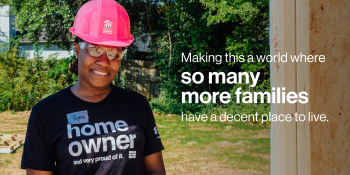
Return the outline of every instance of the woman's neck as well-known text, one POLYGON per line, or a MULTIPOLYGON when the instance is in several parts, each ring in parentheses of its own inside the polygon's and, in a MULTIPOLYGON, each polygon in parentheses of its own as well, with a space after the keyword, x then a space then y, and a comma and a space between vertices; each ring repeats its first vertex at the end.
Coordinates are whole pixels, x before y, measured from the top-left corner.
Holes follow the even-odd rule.
POLYGON ((96 102, 94 103, 101 101, 105 98, 106 98, 112 89, 113 88, 109 85, 104 87, 94 87, 82 84, 81 81, 78 81, 77 83, 70 88, 73 94, 79 98, 85 101, 92 102, 96 102))

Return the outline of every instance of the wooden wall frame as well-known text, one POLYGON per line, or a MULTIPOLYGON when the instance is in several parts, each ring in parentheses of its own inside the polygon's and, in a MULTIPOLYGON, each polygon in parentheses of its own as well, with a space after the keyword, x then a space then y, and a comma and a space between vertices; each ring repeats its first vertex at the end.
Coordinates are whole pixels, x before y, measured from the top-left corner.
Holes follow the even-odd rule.
POLYGON ((325 55, 327 62, 319 63, 271 63, 271 87, 286 87, 286 92, 291 91, 299 92, 304 91, 308 93, 309 103, 293 105, 287 104, 271 104, 271 112, 277 114, 291 114, 295 112, 305 114, 312 112, 316 114, 326 114, 328 122, 272 122, 271 133, 271 174, 279 175, 284 174, 301 175, 326 174, 339 174, 346 175, 350 174, 350 0, 270 0, 270 52, 272 56, 278 53, 313 55, 325 55))

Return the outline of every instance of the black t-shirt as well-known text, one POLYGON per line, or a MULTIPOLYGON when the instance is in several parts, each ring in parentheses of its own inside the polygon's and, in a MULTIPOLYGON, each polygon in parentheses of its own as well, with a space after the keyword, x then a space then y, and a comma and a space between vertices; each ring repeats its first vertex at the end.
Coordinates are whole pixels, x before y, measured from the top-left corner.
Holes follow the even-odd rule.
POLYGON ((46 171, 52 171, 56 174, 62 174, 66 175, 71 174, 125 174, 129 175, 138 174, 145 174, 145 170, 143 157, 147 156, 160 151, 164 149, 160 139, 151 109, 148 102, 145 97, 135 92, 112 86, 112 89, 106 98, 99 102, 95 103, 85 101, 79 98, 72 93, 69 87, 58 92, 38 102, 33 108, 29 119, 21 165, 21 169, 28 168, 46 171))

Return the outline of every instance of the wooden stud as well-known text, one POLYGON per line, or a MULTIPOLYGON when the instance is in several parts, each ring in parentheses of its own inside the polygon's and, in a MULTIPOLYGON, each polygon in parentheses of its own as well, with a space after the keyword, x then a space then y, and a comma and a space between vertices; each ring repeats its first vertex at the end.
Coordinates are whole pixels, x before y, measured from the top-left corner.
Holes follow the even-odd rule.
MULTIPOLYGON (((291 0, 272 0, 270 3, 270 22, 271 26, 270 33, 270 49, 271 55, 284 54, 293 55, 296 53, 295 42, 296 37, 295 19, 296 12, 295 5, 295 1, 291 0)), ((282 174, 287 175, 297 175, 296 136, 296 123, 294 120, 290 122, 272 122, 271 133, 271 173, 278 175, 282 174)), ((296 91, 296 64, 291 62, 289 57, 288 61, 283 63, 279 62, 275 62, 270 64, 271 72, 271 87, 285 87, 285 92, 296 91)), ((271 110, 272 114, 290 114, 294 115, 296 111, 296 104, 291 104, 287 103, 279 103, 271 104, 271 110)))
MULTIPOLYGON (((309 0, 296 0, 296 7, 297 11, 296 16, 296 43, 297 54, 309 55, 310 37, 310 17, 309 19, 310 9, 309 0)), ((303 175, 311 175, 310 158, 310 124, 307 119, 303 122, 297 122, 297 160, 298 174, 303 175)), ((299 62, 297 65, 297 93, 304 91, 310 95, 310 63, 299 62)), ((305 104, 297 103, 297 113, 306 115, 310 110, 310 101, 305 104)))

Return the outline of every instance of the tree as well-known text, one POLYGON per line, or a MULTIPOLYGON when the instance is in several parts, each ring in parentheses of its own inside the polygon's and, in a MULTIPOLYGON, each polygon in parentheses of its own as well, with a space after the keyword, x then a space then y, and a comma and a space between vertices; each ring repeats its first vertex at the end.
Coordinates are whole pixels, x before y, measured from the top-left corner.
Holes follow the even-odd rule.
MULTIPOLYGON (((49 47, 53 44, 62 49, 70 50, 72 40, 72 36, 68 29, 73 26, 73 25, 76 14, 82 5, 89 0, 80 0, 76 1, 70 0, 29 0, 25 1, 17 0, 4 0, 3 3, 11 6, 13 11, 16 15, 16 29, 22 33, 26 33, 25 36, 29 41, 38 42, 40 37, 47 41, 45 47, 49 47)), ((132 32, 136 38, 137 37, 144 33, 150 33, 159 26, 157 22, 159 18, 157 11, 158 0, 154 1, 146 0, 119 0, 118 2, 127 9, 130 19, 132 28, 132 32)))
POLYGON ((257 63, 253 64, 246 62, 242 63, 236 62, 216 64, 215 62, 188 63, 182 62, 182 54, 187 55, 190 53, 200 55, 224 55, 229 52, 235 55, 244 55, 267 54, 269 46, 268 43, 268 0, 256 1, 246 1, 234 0, 230 1, 218 0, 214 1, 194 0, 190 1, 182 0, 168 2, 161 10, 162 15, 161 23, 167 29, 155 31, 155 36, 158 36, 157 44, 158 50, 157 54, 156 65, 160 70, 162 78, 161 88, 169 98, 180 100, 182 91, 195 91, 199 92, 206 91, 228 91, 232 89, 232 85, 220 84, 215 85, 209 84, 206 77, 204 83, 184 85, 181 81, 181 72, 202 72, 205 76, 210 72, 237 72, 241 71, 252 72, 261 71, 263 76, 260 81, 261 85, 267 90, 269 82, 262 83, 264 78, 268 79, 269 69, 268 63, 257 63))
MULTIPOLYGON (((269 88, 269 63, 230 62, 218 64, 214 61, 197 63, 186 63, 181 60, 183 54, 187 57, 189 53, 199 55, 224 55, 228 53, 236 55, 261 55, 268 54, 269 48, 268 32, 269 24, 269 0, 161 0, 117 0, 128 12, 131 21, 133 37, 139 37, 146 33, 151 37, 151 48, 154 54, 156 68, 160 69, 161 81, 160 85, 165 98, 171 99, 173 103, 180 103, 181 91, 195 91, 199 92, 206 91, 228 91, 233 89, 232 85, 222 84, 209 84, 207 80, 208 72, 254 72, 259 71, 262 75, 256 90, 262 91, 269 88), (187 85, 181 83, 181 72, 201 72, 206 76, 203 84, 196 84, 192 83, 187 85)), ((45 30, 46 47, 54 44, 61 48, 69 50, 71 43, 71 35, 68 30, 73 24, 74 18, 78 10, 86 1, 82 0, 77 1, 67 0, 29 0, 25 1, 13 0, 8 0, 6 3, 14 7, 14 11, 17 16, 16 27, 22 31, 27 31, 26 38, 37 42, 41 34, 45 30)))
POLYGON ((40 37, 47 41, 45 47, 49 47, 52 43, 63 49, 70 50, 71 42, 71 36, 68 30, 72 26, 74 19, 76 13, 78 8, 86 1, 58 0, 60 1, 52 0, 29 0, 25 1, 15 0, 10 0, 6 3, 11 6, 13 11, 16 15, 16 29, 23 33, 26 33, 25 37, 34 42, 38 42, 40 37))

